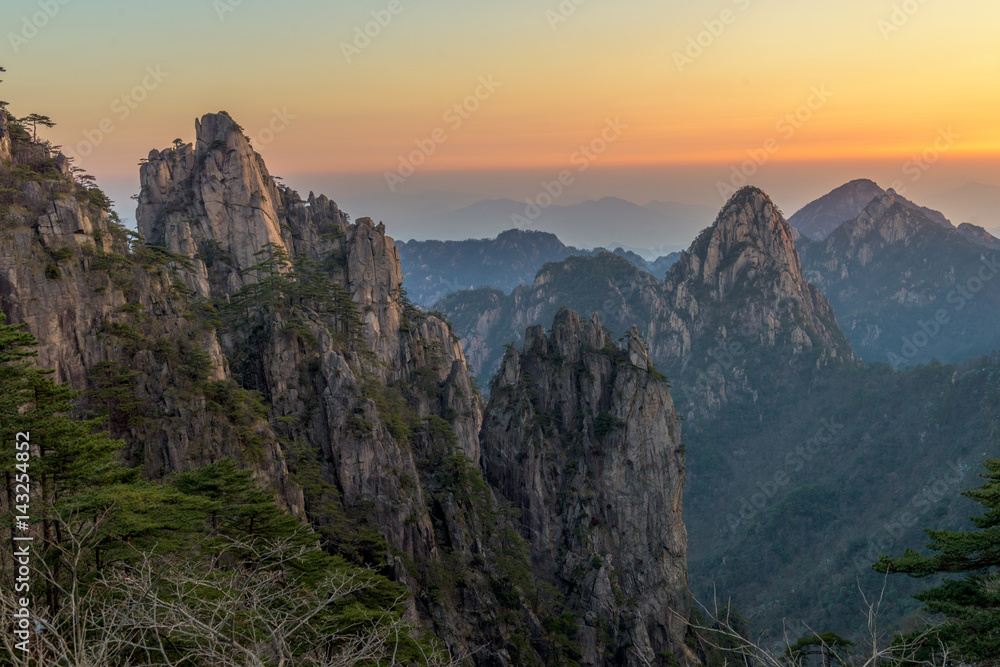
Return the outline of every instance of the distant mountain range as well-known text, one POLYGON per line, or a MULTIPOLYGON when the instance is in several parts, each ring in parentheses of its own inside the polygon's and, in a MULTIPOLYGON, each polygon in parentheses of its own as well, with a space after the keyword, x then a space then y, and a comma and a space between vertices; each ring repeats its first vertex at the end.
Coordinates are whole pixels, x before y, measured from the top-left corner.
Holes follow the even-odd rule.
MULTIPOLYGON (((1000 282, 987 281, 973 294, 961 295, 970 277, 962 273, 977 270, 987 251, 1000 249, 1000 240, 982 228, 965 222, 956 228, 942 213, 915 203, 866 179, 858 179, 839 187, 802 208, 788 223, 798 222, 800 229, 790 228, 807 278, 829 299, 841 327, 858 355, 869 361, 890 363, 897 367, 935 360, 953 362, 1000 347, 1000 282), (932 326, 927 320, 943 308, 950 314, 948 321, 932 326), (942 324, 945 334, 923 337, 921 321, 934 331, 942 324), (830 224, 845 216, 850 216, 829 231, 830 224)), ((489 299, 499 298, 521 286, 530 286, 547 262, 560 262, 571 256, 595 256, 605 249, 586 250, 567 245, 552 233, 513 229, 494 238, 459 241, 412 241, 398 244, 406 286, 414 303, 430 309, 446 295, 468 289, 493 288, 500 295, 489 293, 489 299)), ((613 252, 661 281, 680 256, 678 252, 649 261, 636 253, 619 247, 613 252)), ((479 202, 471 208, 506 210, 509 201, 479 202)), ((500 340, 482 341, 483 347, 496 355, 500 340)), ((508 333, 516 336, 526 323, 517 321, 508 333)), ((610 208, 620 207, 620 200, 600 200, 610 208)), ((674 205, 661 202, 655 204, 667 211, 674 205)), ((479 371, 492 370, 495 359, 479 371)))
MULTIPOLYGON (((632 340, 641 335, 652 359, 669 379, 683 424, 688 463, 684 502, 689 541, 690 587, 704 601, 728 596, 770 640, 780 641, 780 628, 802 635, 811 627, 831 628, 855 638, 862 632, 857 587, 877 592, 885 582, 869 568, 879 553, 898 553, 926 542, 922 526, 954 527, 967 519, 970 503, 957 492, 974 484, 979 461, 995 446, 998 360, 979 359, 965 367, 936 365, 896 372, 887 365, 858 361, 836 319, 830 301, 808 281, 814 270, 801 263, 791 229, 766 194, 748 187, 737 194, 660 281, 610 252, 545 264, 533 282, 508 294, 488 288, 449 295, 438 304, 462 339, 467 358, 482 379, 501 365, 503 343, 520 342, 525 327, 548 323, 564 304, 583 313, 598 312, 601 324, 632 340), (914 493, 940 483, 945 461, 954 491, 915 503, 914 493), (901 510, 919 517, 913 525, 898 525, 901 510)), ((870 282, 873 313, 857 313, 859 319, 884 309, 905 324, 908 311, 893 311, 890 285, 911 273, 933 275, 946 262, 954 262, 956 277, 988 250, 939 225, 886 192, 823 243, 799 240, 837 266, 857 288, 870 282)), ((884 623, 891 628, 919 606, 908 597, 921 583, 898 577, 887 582, 884 623)), ((574 358, 549 351, 561 373, 576 380, 574 358)), ((960 340, 963 326, 956 316, 954 329, 942 326, 938 340, 960 340)), ((914 294, 929 294, 938 288, 927 281, 911 285, 914 294)), ((543 332, 539 326, 530 339, 559 340, 559 331, 543 332)), ((543 391, 523 402, 544 401, 543 391)), ((828 295, 840 294, 828 278, 828 295)))
MULTIPOLYGON (((404 284, 413 303, 430 308, 445 295, 462 290, 489 287, 509 292, 520 285, 532 282, 536 274, 546 263, 565 259, 571 255, 591 256, 606 249, 581 249, 563 244, 554 234, 529 230, 509 229, 494 239, 472 239, 461 241, 419 241, 397 242, 404 276, 404 284)), ((618 247, 613 251, 640 269, 662 279, 671 265, 681 256, 678 252, 649 261, 635 252, 618 247)))

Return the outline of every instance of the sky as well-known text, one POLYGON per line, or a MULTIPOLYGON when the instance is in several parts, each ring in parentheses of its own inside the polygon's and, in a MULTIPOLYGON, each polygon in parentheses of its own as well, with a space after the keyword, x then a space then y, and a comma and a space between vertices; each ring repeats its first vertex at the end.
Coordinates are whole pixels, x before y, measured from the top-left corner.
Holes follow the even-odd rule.
POLYGON ((559 205, 614 195, 641 204, 657 199, 718 208, 732 188, 746 182, 764 187, 787 213, 852 178, 869 177, 883 185, 906 184, 909 197, 931 199, 971 181, 1000 187, 1000 47, 995 37, 1000 5, 993 0, 711 0, 703 3, 662 0, 282 0, 5 0, 0 7, 0 64, 7 69, 0 92, 15 114, 47 113, 58 125, 45 133, 105 186, 128 218, 139 158, 178 139, 193 140, 195 117, 225 109, 244 127, 272 171, 296 189, 322 191, 335 199, 358 202, 434 193, 525 201, 566 171, 573 177, 557 198, 559 205))

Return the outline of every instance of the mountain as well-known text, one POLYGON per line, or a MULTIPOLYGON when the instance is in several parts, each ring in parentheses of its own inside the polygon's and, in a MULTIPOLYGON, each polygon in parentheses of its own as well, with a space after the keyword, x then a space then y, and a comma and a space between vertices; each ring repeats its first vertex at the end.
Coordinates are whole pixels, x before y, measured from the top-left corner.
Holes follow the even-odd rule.
MULTIPOLYGON (((522 284, 530 283, 538 271, 545 263, 564 259, 572 255, 590 256, 602 250, 583 250, 565 245, 553 234, 529 230, 509 229, 494 239, 473 239, 462 241, 419 241, 397 242, 404 275, 404 284, 410 297, 419 305, 429 307, 448 294, 465 289, 492 287, 507 292, 522 284)), ((614 252, 640 268, 661 278, 680 255, 676 252, 649 262, 637 254, 619 247, 614 252)))
POLYGON ((711 216, 707 210, 696 207, 681 207, 676 212, 666 214, 614 197, 566 205, 556 203, 543 207, 509 199, 485 200, 459 209, 421 218, 412 224, 421 230, 421 239, 444 239, 467 238, 469 229, 504 230, 513 226, 524 229, 530 228, 555 234, 567 244, 586 247, 623 245, 632 248, 653 248, 687 243, 711 216))
POLYGON ((451 292, 488 286, 507 291, 530 280, 544 263, 563 259, 571 255, 581 253, 578 249, 566 246, 553 234, 528 230, 509 229, 494 239, 473 239, 462 241, 419 241, 397 242, 404 274, 404 284, 411 298, 419 305, 429 307, 451 292))
MULTIPOLYGON (((885 193, 870 203, 860 215, 838 228, 825 241, 801 246, 807 277, 828 295, 837 313, 837 319, 857 351, 867 360, 891 363, 895 368, 937 360, 959 361, 1000 347, 997 313, 1000 305, 1000 284, 992 280, 1000 269, 993 251, 969 241, 967 231, 944 228, 893 193, 885 193)), ((971 235, 977 240, 989 241, 978 234, 971 235)))
POLYGON ((523 348, 508 347, 493 383, 484 419, 483 472, 518 513, 530 541, 534 564, 564 597, 566 606, 584 620, 581 664, 647 665, 664 652, 683 655, 689 604, 687 592, 686 537, 681 516, 684 465, 679 422, 664 377, 657 372, 637 331, 621 347, 607 334, 597 315, 582 323, 577 313, 563 308, 556 315, 548 336, 540 325, 525 332, 523 348))
MULTIPOLYGON (((789 223, 807 237, 816 240, 825 240, 840 224, 857 217, 872 200, 886 192, 874 182, 867 179, 858 179, 837 188, 820 198, 808 204, 789 218, 789 223)), ((920 212, 926 217, 942 227, 950 228, 954 226, 940 212, 916 205, 897 194, 898 201, 911 208, 920 212)))
MULTIPOLYGON (((306 199, 274 180, 237 123, 224 111, 196 120, 196 140, 149 152, 140 169, 139 235, 125 229, 109 211, 111 203, 98 187, 73 182, 66 160, 16 126, 16 134, 0 121, 0 151, 11 159, 0 164, 4 234, 0 239, 0 294, 4 315, 38 338, 38 364, 55 369, 52 377, 81 391, 80 417, 101 417, 125 444, 124 461, 155 490, 183 473, 215 475, 207 466, 231 459, 292 516, 307 523, 335 562, 396 583, 370 601, 406 623, 397 628, 418 662, 417 647, 440 647, 476 665, 569 664, 618 665, 693 663, 685 638, 688 591, 679 500, 684 459, 669 393, 634 347, 609 341, 588 358, 592 372, 616 377, 627 396, 561 382, 554 359, 532 361, 532 349, 525 350, 526 365, 539 374, 510 379, 511 395, 532 395, 541 386, 560 387, 555 405, 582 406, 598 391, 599 412, 586 415, 582 432, 567 424, 549 424, 522 401, 485 405, 472 382, 460 344, 447 321, 419 310, 404 297, 399 253, 384 227, 363 216, 352 222, 334 201, 311 193, 306 199), (595 482, 576 503, 594 514, 619 496, 607 477, 621 477, 635 457, 664 462, 663 473, 634 481, 628 492, 659 520, 632 534, 629 548, 661 558, 663 581, 647 582, 649 569, 620 550, 618 532, 593 526, 587 540, 578 514, 551 516, 548 526, 575 550, 593 593, 579 596, 566 583, 566 559, 554 560, 483 476, 485 460, 498 472, 497 443, 528 424, 540 424, 539 447, 552 431, 583 437, 590 448, 558 454, 567 467, 589 471, 595 482), (626 410, 631 416, 627 430, 616 424, 626 410), (680 616, 658 614, 665 603, 680 616), (662 555, 668 545, 678 556, 662 555)), ((504 490, 530 486, 523 470, 509 469, 503 474, 504 490)), ((577 319, 567 336, 584 336, 577 319)), ((244 540, 255 539, 252 514, 244 540)))
POLYGON ((829 304, 816 288, 806 282, 789 226, 763 191, 745 187, 727 203, 712 226, 703 231, 660 281, 609 252, 590 258, 574 257, 544 266, 531 285, 519 287, 508 296, 486 289, 454 294, 436 304, 453 322, 472 366, 480 376, 490 375, 498 367, 500 346, 516 337, 518 330, 553 317, 561 304, 582 312, 599 312, 603 322, 614 330, 626 331, 635 323, 649 346, 652 357, 671 377, 681 382, 680 394, 697 393, 700 399, 684 402, 685 410, 710 411, 726 400, 727 392, 750 395, 755 391, 742 373, 726 378, 733 365, 766 364, 773 354, 783 358, 782 367, 853 360, 850 345, 840 332, 829 304))
POLYGON ((483 200, 483 196, 471 193, 436 191, 428 191, 410 194, 380 192, 376 194, 361 195, 346 191, 340 203, 345 211, 361 211, 376 220, 393 221, 393 228, 400 227, 396 232, 398 236, 404 237, 409 234, 423 231, 419 224, 421 220, 430 219, 454 210, 472 205, 483 200))
MULTIPOLYGON (((611 252, 626 259, 638 268, 660 279, 664 279, 670 268, 681 258, 681 252, 673 252, 663 256, 660 256, 653 260, 645 260, 643 257, 632 251, 617 247, 611 252)), ((605 250, 599 247, 598 252, 605 250)))
POLYGON ((967 223, 963 223, 957 227, 957 231, 967 240, 975 244, 992 249, 1000 249, 1000 239, 995 236, 982 227, 967 223))
MULTIPOLYGON (((855 638, 863 636, 866 619, 859 614, 858 582, 867 594, 877 593, 885 582, 868 567, 878 554, 919 547, 927 540, 921 526, 950 527, 964 525, 971 505, 956 492, 975 484, 975 473, 982 459, 997 455, 996 435, 1000 430, 995 408, 1000 392, 1000 358, 978 359, 964 367, 933 365, 896 373, 887 364, 871 365, 858 361, 834 318, 830 304, 806 279, 787 224, 764 193, 749 187, 733 197, 661 282, 616 256, 574 257, 544 266, 532 285, 517 288, 509 296, 489 288, 450 295, 439 304, 462 337, 470 364, 482 375, 508 362, 497 358, 492 347, 517 337, 515 331, 557 315, 561 305, 598 314, 602 326, 637 337, 645 339, 650 358, 669 378, 678 413, 684 415, 686 452, 685 524, 689 534, 689 586, 702 603, 731 598, 766 641, 780 646, 784 630, 795 636, 829 630, 855 638)), ((898 628, 918 607, 910 597, 922 583, 893 577, 886 584, 881 624, 898 628)), ((956 231, 942 228, 898 202, 896 213, 965 244, 956 231)), ((553 473, 537 467, 539 447, 523 460, 543 480, 553 473)), ((553 333, 533 331, 532 340, 553 340, 553 333)))
POLYGON ((832 309, 819 291, 805 279, 789 225, 766 194, 756 188, 744 188, 729 200, 712 226, 703 231, 668 274, 664 282, 672 311, 682 320, 670 334, 664 356, 673 356, 683 368, 695 361, 711 359, 710 348, 740 340, 770 347, 786 347, 798 353, 807 349, 815 350, 823 357, 853 359, 853 353, 836 325, 832 309))

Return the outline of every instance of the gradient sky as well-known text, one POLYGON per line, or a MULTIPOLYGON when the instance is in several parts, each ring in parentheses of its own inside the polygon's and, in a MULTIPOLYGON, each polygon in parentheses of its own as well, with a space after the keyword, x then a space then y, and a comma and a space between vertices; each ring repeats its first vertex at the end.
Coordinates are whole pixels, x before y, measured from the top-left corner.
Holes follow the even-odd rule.
POLYGON ((753 152, 772 150, 752 180, 768 188, 788 211, 853 177, 874 177, 885 187, 904 174, 904 165, 948 130, 959 136, 914 184, 916 192, 942 191, 972 180, 1000 186, 1000 49, 996 38, 1000 6, 995 0, 713 0, 705 3, 658 0, 396 0, 401 10, 348 62, 343 45, 394 2, 307 0, 5 0, 0 7, 0 63, 8 69, 0 94, 15 114, 46 113, 59 123, 46 136, 80 155, 78 161, 119 199, 137 189, 136 163, 150 148, 167 146, 176 137, 192 140, 194 117, 225 108, 242 124, 272 169, 294 187, 322 190, 334 197, 388 192, 383 175, 440 127, 448 138, 398 191, 449 190, 522 199, 538 191, 538 179, 570 167, 574 150, 598 137, 609 118, 628 125, 566 198, 566 203, 613 194, 641 203, 656 199, 718 206, 718 183, 753 152), (444 114, 476 91, 482 76, 500 83, 456 129, 444 114), (148 79, 148 67, 168 74, 123 118, 121 98, 148 79), (676 59, 699 37, 704 46, 679 68, 676 59), (289 120, 272 138, 264 131, 277 113, 289 120), (97 133, 102 121, 115 125, 110 133, 97 133), (781 120, 799 112, 796 123, 781 120))

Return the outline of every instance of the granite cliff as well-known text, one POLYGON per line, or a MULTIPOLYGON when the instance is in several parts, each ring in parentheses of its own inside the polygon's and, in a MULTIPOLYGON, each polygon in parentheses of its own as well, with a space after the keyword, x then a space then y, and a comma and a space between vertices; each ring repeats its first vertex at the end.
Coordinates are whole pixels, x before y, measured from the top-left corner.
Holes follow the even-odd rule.
POLYGON ((636 330, 621 347, 605 331, 597 314, 583 324, 575 311, 561 309, 547 335, 539 325, 526 330, 523 348, 509 347, 492 386, 482 440, 485 477, 518 509, 531 544, 532 562, 538 572, 565 596, 566 605, 582 619, 579 637, 582 664, 652 665, 661 651, 683 656, 689 602, 686 592, 686 538, 681 515, 684 462, 679 423, 664 377, 656 371, 636 330))
MULTIPOLYGON (((88 398, 111 383, 119 393, 107 412, 109 429, 130 444, 126 456, 152 480, 229 456, 251 470, 287 510, 309 520, 333 552, 378 570, 409 588, 408 619, 478 665, 627 664, 633 654, 662 663, 652 648, 689 660, 682 643, 687 594, 679 498, 683 456, 667 389, 635 370, 622 369, 618 379, 631 398, 608 402, 607 411, 637 410, 624 435, 607 438, 623 451, 610 458, 605 474, 621 474, 633 464, 658 466, 632 485, 630 503, 648 490, 649 530, 635 536, 669 578, 639 595, 647 576, 642 564, 602 548, 594 601, 584 602, 558 587, 549 546, 532 540, 502 494, 483 480, 483 443, 491 443, 490 456, 497 457, 498 424, 521 419, 495 404, 485 425, 482 400, 470 377, 460 343, 448 322, 412 306, 404 294, 398 251, 382 225, 363 217, 354 222, 330 199, 312 194, 306 199, 276 182, 235 121, 222 111, 199 119, 194 142, 151 151, 141 166, 137 234, 120 225, 103 193, 89 182, 74 182, 64 158, 26 137, 0 143, 11 157, 0 166, 6 194, 0 256, 0 292, 4 314, 39 337, 39 364, 56 369, 56 378, 82 391, 79 408, 82 414, 103 414, 88 398), (612 572, 635 600, 606 597, 612 572), (589 611, 600 612, 597 626, 585 623, 589 611), (613 613, 595 604, 615 603, 613 613)), ((568 406, 586 402, 582 387, 565 385, 558 400, 568 406)), ((549 517, 556 535, 569 535, 578 523, 576 517, 549 517)), ((622 351, 603 351, 602 373, 621 366, 622 351)), ((588 465, 563 452, 560 461, 584 469, 588 465)), ((511 470, 504 479, 513 482, 528 471, 511 470)))

